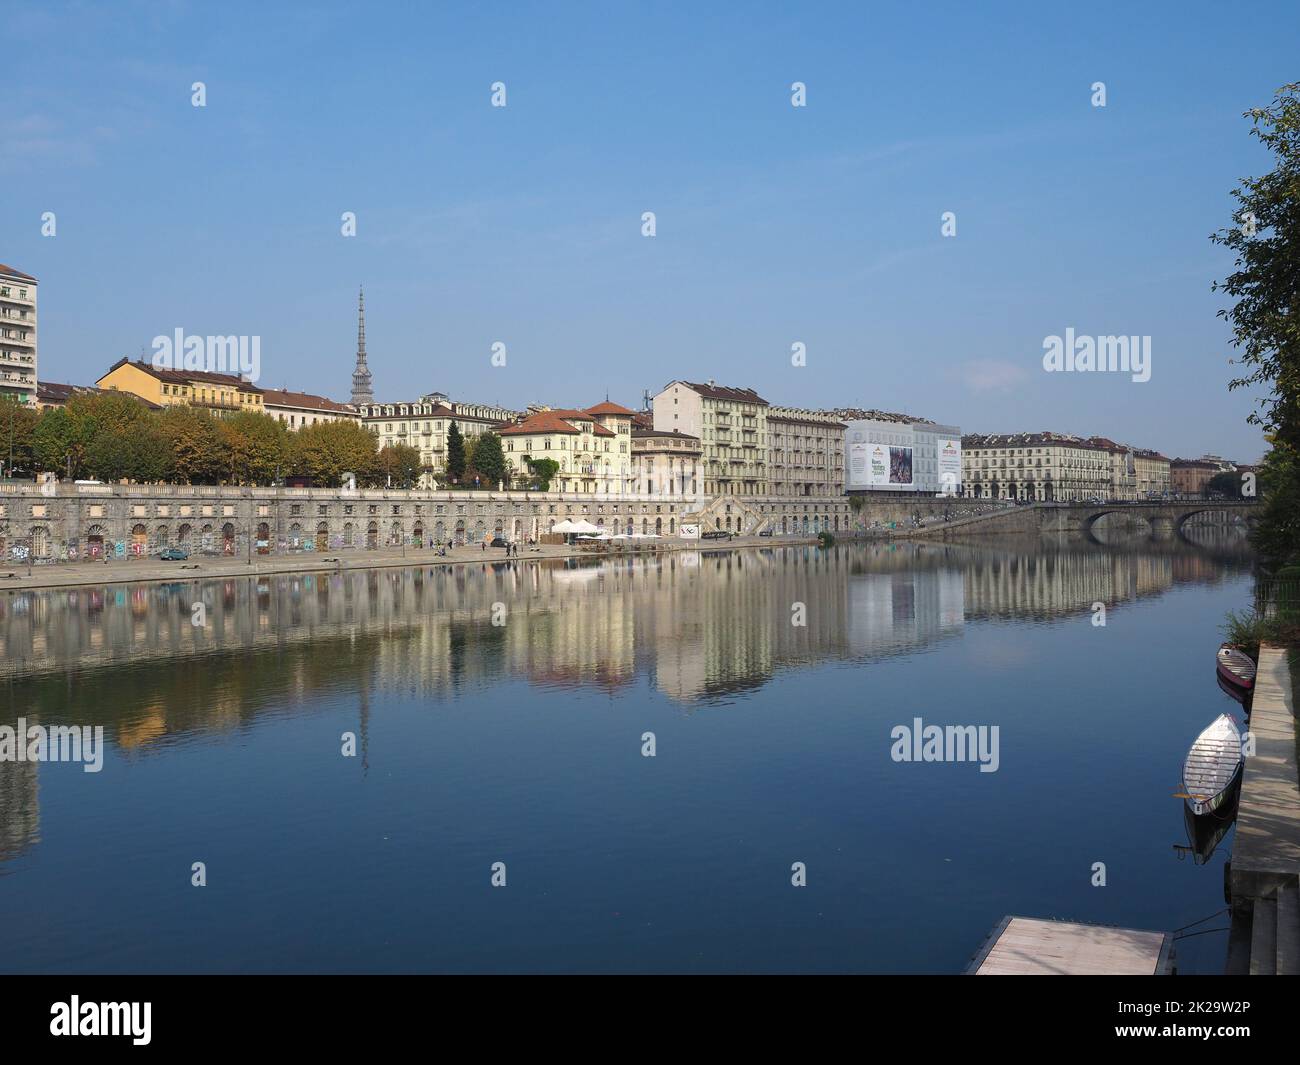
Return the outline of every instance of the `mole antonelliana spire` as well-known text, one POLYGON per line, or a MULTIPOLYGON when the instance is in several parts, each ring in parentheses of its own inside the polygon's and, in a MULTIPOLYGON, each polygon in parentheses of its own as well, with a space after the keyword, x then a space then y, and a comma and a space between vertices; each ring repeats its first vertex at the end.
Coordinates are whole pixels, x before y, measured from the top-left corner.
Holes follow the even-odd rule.
POLYGON ((352 376, 352 385, 351 404, 355 406, 373 403, 374 399, 372 384, 372 375, 368 368, 365 341, 364 289, 361 288, 359 298, 358 337, 356 366, 352 376))

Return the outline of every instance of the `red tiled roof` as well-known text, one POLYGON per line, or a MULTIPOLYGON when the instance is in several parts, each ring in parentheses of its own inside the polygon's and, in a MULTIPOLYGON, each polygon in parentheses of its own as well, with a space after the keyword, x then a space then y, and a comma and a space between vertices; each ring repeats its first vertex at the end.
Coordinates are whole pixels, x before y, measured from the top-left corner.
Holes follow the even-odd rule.
POLYGON ((586 413, 593 415, 612 414, 633 417, 635 416, 635 412, 627 408, 607 400, 595 406, 586 409, 586 413))
POLYGON ((688 386, 702 396, 710 399, 764 405, 768 405, 768 402, 751 389, 720 386, 713 383, 698 383, 686 381, 680 382, 688 386))
POLYGON ((303 393, 280 389, 266 389, 264 393, 264 405, 290 406, 337 413, 352 414, 357 413, 354 408, 318 395, 303 393))
POLYGON ((549 410, 535 413, 519 422, 507 425, 498 431, 503 435, 512 435, 550 433, 554 432, 578 434, 582 431, 571 422, 580 419, 591 424, 593 434, 599 436, 616 436, 611 430, 593 421, 592 417, 584 412, 569 410, 549 410))
POLYGON ((0 264, 0 274, 19 279, 28 281, 37 282, 37 279, 25 273, 4 264, 0 264))
POLYGON ((96 394, 103 391, 97 387, 58 383, 42 381, 38 383, 37 393, 38 402, 59 403, 65 402, 74 395, 81 394, 96 394))

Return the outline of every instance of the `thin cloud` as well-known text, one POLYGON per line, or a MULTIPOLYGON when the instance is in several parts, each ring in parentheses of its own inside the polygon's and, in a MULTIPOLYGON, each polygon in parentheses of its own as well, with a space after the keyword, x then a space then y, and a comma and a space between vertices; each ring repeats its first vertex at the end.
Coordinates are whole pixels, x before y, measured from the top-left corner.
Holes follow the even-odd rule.
POLYGON ((975 360, 964 365, 961 372, 963 380, 970 389, 977 393, 1009 391, 1022 385, 1028 378, 1028 373, 1023 366, 1004 361, 992 360, 975 360))

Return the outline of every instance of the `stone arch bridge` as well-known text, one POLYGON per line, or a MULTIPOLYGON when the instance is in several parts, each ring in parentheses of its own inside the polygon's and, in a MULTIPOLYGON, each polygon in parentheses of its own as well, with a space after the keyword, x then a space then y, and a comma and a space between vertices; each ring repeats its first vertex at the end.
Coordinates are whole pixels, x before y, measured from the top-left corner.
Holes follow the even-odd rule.
POLYGON ((1101 518, 1114 515, 1141 519, 1150 525, 1153 537, 1160 539, 1183 535, 1185 523, 1202 514, 1234 515, 1249 524, 1257 520, 1257 500, 1159 500, 1145 501, 1094 503, 1039 502, 994 511, 967 518, 958 518, 943 525, 930 527, 930 532, 944 534, 951 529, 954 535, 1017 532, 1065 533, 1078 532, 1094 538, 1094 526, 1101 518))

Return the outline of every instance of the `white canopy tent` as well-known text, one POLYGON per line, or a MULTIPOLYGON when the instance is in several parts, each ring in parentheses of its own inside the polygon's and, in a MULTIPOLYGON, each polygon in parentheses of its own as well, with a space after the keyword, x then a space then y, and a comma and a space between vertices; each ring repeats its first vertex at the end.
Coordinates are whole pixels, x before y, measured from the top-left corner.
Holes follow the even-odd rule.
POLYGON ((573 535, 584 535, 588 536, 601 534, 604 530, 584 520, 575 521, 566 519, 551 527, 550 532, 568 536, 573 535))

